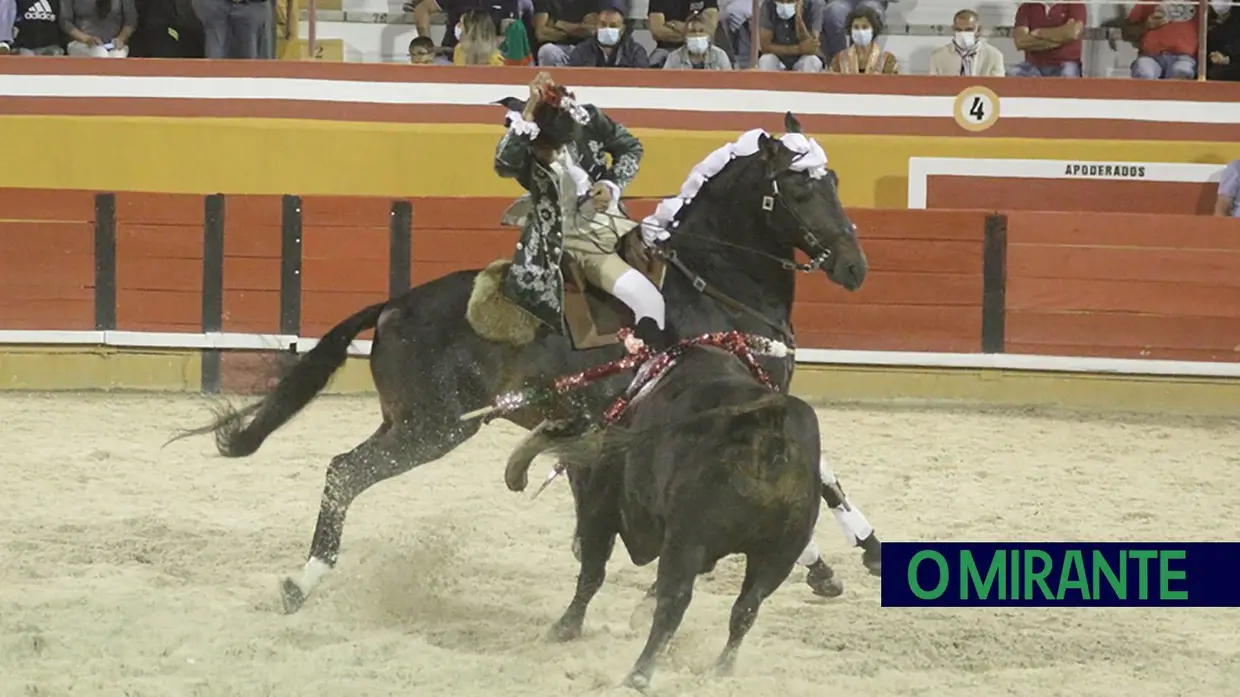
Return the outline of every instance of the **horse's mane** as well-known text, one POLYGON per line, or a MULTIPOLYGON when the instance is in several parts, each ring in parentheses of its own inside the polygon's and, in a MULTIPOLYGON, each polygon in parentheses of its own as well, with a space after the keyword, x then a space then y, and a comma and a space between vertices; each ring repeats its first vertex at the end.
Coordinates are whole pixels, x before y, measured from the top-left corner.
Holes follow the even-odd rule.
POLYGON ((696 195, 681 207, 673 219, 679 227, 692 223, 691 217, 694 213, 702 208, 704 202, 717 201, 721 199, 720 193, 736 188, 737 180, 748 174, 751 167, 759 158, 759 153, 747 155, 736 156, 717 173, 704 182, 696 195))
POLYGON ((769 240, 762 237, 764 229, 759 220, 761 190, 759 183, 764 176, 759 153, 733 157, 719 172, 705 180, 695 196, 684 203, 673 218, 675 222, 668 244, 690 268, 718 286, 734 289, 757 285, 769 290, 788 284, 788 293, 792 290, 792 280, 779 280, 784 270, 770 260, 746 251, 772 253, 769 240))

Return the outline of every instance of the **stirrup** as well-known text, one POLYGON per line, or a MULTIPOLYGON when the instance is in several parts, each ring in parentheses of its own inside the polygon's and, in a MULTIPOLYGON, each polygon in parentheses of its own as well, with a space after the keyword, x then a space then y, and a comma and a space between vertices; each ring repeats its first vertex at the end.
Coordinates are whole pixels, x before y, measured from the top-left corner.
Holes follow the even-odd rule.
POLYGON ((634 337, 641 340, 651 352, 660 352, 666 350, 670 345, 666 331, 658 327, 654 319, 648 317, 644 317, 634 325, 633 330, 634 337))

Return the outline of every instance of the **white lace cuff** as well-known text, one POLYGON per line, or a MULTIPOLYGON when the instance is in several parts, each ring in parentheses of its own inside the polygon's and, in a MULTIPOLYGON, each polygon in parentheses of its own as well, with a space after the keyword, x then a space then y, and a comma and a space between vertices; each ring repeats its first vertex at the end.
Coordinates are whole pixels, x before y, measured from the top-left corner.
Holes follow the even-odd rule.
POLYGON ((612 201, 618 204, 621 198, 621 191, 619 186, 615 182, 608 180, 600 180, 599 183, 608 188, 611 195, 612 201))
POLYGON ((535 139, 539 134, 540 130, 537 124, 524 119, 522 114, 514 110, 509 112, 507 117, 509 122, 508 127, 511 132, 519 135, 526 136, 531 140, 535 139))

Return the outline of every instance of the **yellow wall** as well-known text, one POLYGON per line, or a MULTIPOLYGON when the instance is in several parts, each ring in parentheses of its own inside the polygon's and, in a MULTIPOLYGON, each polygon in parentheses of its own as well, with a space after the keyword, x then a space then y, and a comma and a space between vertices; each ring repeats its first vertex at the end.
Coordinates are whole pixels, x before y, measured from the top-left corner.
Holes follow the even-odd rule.
MULTIPOLYGON (((323 194, 401 196, 516 196, 518 187, 491 174, 491 157, 502 127, 478 125, 357 123, 280 119, 0 116, 0 127, 6 146, 5 161, 22 165, 0 168, 0 186, 184 193, 323 194), (66 163, 97 163, 77 167, 66 163)), ((1049 140, 816 134, 841 177, 844 202, 851 206, 903 208, 906 202, 907 159, 912 156, 1069 159, 1223 163, 1240 156, 1240 145, 1198 142, 1049 140)), ((739 133, 635 129, 648 153, 630 195, 663 196, 676 193, 689 169, 705 155, 739 133)))

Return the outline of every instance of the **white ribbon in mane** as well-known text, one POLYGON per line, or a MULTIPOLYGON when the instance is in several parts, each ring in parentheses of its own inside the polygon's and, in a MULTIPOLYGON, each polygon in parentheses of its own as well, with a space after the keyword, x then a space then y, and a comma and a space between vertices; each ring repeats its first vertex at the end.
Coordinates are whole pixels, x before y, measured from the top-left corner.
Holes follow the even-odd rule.
MULTIPOLYGON (((720 172, 732 159, 757 154, 759 138, 767 133, 762 129, 754 129, 743 134, 736 142, 726 144, 710 154, 693 168, 682 186, 679 196, 665 199, 659 203, 654 212, 642 221, 642 235, 647 244, 668 239, 677 224, 674 216, 694 198, 705 183, 720 172)), ((800 155, 790 166, 790 170, 807 172, 812 178, 817 179, 827 175, 827 154, 816 141, 798 133, 786 133, 779 139, 785 147, 800 155)))

